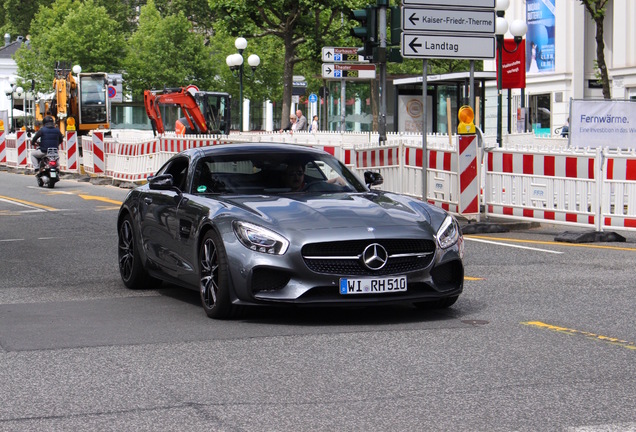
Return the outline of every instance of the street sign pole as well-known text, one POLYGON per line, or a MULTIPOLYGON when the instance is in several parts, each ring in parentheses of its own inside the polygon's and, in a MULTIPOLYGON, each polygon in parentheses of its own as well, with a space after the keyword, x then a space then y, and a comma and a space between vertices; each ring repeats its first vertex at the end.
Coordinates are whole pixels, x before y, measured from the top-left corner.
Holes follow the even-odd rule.
POLYGON ((378 127, 379 139, 379 144, 383 144, 387 140, 386 133, 386 58, 386 5, 379 7, 379 56, 380 79, 379 86, 380 108, 380 115, 378 127))
POLYGON ((346 82, 345 78, 340 80, 341 86, 340 104, 341 118, 341 132, 345 132, 346 130, 346 94, 346 82))
POLYGON ((425 57, 423 60, 423 75, 422 86, 423 88, 422 93, 423 97, 422 120, 422 153, 423 151, 422 160, 422 201, 427 202, 427 169, 428 165, 427 144, 427 73, 428 61, 425 57))

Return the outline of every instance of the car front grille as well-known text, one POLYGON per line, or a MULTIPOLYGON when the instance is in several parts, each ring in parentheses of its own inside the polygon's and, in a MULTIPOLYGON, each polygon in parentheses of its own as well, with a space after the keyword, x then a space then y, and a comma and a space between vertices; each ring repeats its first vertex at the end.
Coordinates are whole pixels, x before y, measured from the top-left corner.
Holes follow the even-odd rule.
POLYGON ((354 276, 400 274, 424 269, 431 263, 435 252, 435 244, 434 240, 412 239, 372 239, 370 240, 357 240, 338 242, 330 242, 316 243, 305 245, 302 250, 303 259, 308 268, 317 273, 344 276, 354 276), (385 266, 378 270, 371 270, 365 266, 361 257, 366 247, 375 243, 383 246, 389 257, 385 266))

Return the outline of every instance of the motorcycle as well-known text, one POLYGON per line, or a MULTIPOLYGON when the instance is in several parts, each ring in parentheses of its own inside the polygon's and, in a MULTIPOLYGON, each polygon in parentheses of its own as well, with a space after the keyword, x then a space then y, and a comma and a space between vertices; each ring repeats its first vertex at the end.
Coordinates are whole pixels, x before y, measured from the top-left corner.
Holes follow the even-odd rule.
POLYGON ((46 155, 40 159, 39 168, 36 174, 37 183, 39 187, 43 187, 54 188, 55 184, 59 181, 59 177, 60 173, 59 168, 59 154, 57 148, 49 148, 46 155))

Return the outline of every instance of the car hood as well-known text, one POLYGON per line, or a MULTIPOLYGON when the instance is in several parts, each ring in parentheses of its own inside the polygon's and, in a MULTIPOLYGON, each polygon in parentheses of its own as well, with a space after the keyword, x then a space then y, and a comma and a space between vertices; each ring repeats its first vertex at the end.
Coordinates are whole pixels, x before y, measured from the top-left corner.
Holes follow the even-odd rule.
POLYGON ((321 195, 291 194, 287 196, 267 196, 229 197, 223 200, 229 205, 238 207, 264 221, 290 229, 327 229, 357 227, 380 227, 413 226, 417 224, 431 225, 431 214, 426 210, 427 205, 418 200, 400 195, 381 192, 366 193, 321 195))

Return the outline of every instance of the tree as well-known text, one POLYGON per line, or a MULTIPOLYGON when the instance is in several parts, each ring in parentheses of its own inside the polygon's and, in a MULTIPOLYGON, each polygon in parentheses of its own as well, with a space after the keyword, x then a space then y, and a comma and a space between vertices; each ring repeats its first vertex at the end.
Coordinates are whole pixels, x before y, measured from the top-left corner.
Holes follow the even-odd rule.
POLYGON ((283 92, 282 118, 288 118, 291 106, 294 69, 296 65, 308 59, 309 55, 316 57, 322 40, 333 31, 331 25, 341 17, 341 12, 350 9, 350 2, 345 0, 323 0, 318 2, 314 0, 208 0, 212 9, 221 13, 230 34, 235 36, 274 37, 282 41, 282 49, 284 53, 283 62, 282 84, 283 92))
POLYGON ((609 83, 609 79, 607 67, 604 54, 604 22, 607 3, 611 0, 580 0, 591 16, 596 25, 596 32, 595 36, 596 44, 596 63, 599 70, 600 79, 602 86, 603 95, 605 99, 611 99, 611 95, 609 83))
POLYGON ((41 5, 45 5, 50 2, 43 0, 33 0, 29 1, 21 0, 2 0, 2 8, 4 13, 3 34, 8 32, 13 36, 26 36, 29 32, 30 24, 41 5))
POLYGON ((79 64, 85 72, 119 72, 121 67, 121 53, 124 49, 124 39, 118 23, 110 18, 105 8, 97 5, 91 0, 82 1, 76 0, 58 0, 49 7, 41 7, 31 24, 31 43, 29 48, 24 46, 16 52, 15 59, 18 66, 18 75, 28 81, 34 79, 37 91, 50 91, 56 62, 63 61, 79 64))
POLYGON ((203 36, 192 32, 192 26, 182 12, 162 18, 153 1, 149 0, 146 5, 141 8, 139 19, 139 27, 129 40, 126 58, 124 62, 125 70, 125 80, 128 86, 133 89, 133 97, 141 97, 145 89, 161 89, 165 87, 179 87, 193 84, 202 89, 211 88, 218 68, 212 61, 209 49, 204 45, 203 36))

